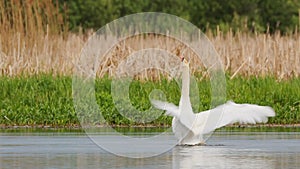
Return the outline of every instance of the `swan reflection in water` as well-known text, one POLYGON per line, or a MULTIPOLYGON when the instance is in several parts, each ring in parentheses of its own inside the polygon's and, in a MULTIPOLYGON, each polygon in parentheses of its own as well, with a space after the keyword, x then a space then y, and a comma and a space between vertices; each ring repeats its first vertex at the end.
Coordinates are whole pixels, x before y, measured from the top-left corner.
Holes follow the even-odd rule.
POLYGON ((298 159, 300 158, 300 154, 298 153, 293 154, 279 153, 274 152, 274 153, 267 152, 256 149, 236 149, 226 148, 226 146, 176 146, 172 152, 172 168, 175 169, 210 168, 220 169, 225 168, 238 168, 243 169, 266 168, 272 169, 279 168, 296 168, 300 167, 300 163, 298 159))

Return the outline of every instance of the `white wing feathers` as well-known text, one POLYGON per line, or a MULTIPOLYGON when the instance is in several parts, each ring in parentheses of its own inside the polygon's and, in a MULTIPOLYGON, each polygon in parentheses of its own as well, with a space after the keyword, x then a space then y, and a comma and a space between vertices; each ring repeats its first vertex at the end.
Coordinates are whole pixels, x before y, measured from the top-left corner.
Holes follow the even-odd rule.
MULTIPOLYGON (((260 106, 253 104, 237 104, 229 100, 228 102, 213 109, 202 112, 193 115, 197 115, 197 121, 194 127, 198 125, 204 125, 202 129, 194 129, 197 130, 202 130, 203 133, 207 133, 224 126, 235 123, 246 124, 265 123, 268 121, 268 117, 275 117, 275 112, 271 107, 265 106, 260 106), (207 120, 210 115, 215 122, 212 123, 212 125, 209 125, 207 120), (197 122, 200 123, 202 124, 197 124, 197 122)), ((176 117, 181 121, 186 117, 180 117, 180 111, 178 107, 172 103, 164 102, 156 100, 151 100, 152 105, 157 108, 162 110, 166 110, 166 114, 171 116, 176 117)), ((194 124, 186 124, 182 123, 189 128, 194 124)))
POLYGON ((246 124, 265 123, 268 121, 268 117, 272 117, 276 116, 274 111, 271 107, 265 106, 260 106, 252 104, 237 104, 231 101, 226 102, 228 103, 219 106, 214 109, 223 109, 223 112, 217 125, 216 128, 219 128, 229 124, 237 123, 246 124))
POLYGON ((167 115, 179 118, 179 114, 180 115, 178 106, 177 106, 172 103, 164 102, 156 100, 151 100, 152 105, 157 108, 162 110, 166 110, 166 115, 167 115))
MULTIPOLYGON (((166 110, 166 115, 172 116, 177 118, 181 123, 182 124, 186 127, 191 130, 193 130, 193 126, 195 118, 196 115, 192 112, 192 108, 191 107, 189 108, 186 107, 186 110, 180 110, 178 106, 177 106, 172 103, 164 102, 156 100, 151 100, 152 105, 157 108, 162 110, 166 110), (184 112, 184 114, 179 112, 184 112)), ((182 104, 181 102, 180 104, 182 104)))

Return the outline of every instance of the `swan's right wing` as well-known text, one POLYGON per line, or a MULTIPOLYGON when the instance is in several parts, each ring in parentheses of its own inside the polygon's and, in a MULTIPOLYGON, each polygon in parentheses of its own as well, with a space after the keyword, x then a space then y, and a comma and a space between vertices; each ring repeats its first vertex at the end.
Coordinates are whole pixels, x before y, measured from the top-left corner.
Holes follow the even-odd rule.
POLYGON ((162 110, 166 110, 166 114, 174 117, 179 117, 179 110, 178 106, 177 106, 172 103, 164 102, 157 100, 151 100, 152 105, 157 108, 162 110))

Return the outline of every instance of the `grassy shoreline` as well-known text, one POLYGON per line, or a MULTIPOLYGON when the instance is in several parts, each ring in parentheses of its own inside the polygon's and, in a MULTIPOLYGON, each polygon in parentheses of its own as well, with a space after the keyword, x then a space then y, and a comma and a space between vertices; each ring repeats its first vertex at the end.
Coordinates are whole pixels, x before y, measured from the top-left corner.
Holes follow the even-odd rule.
MULTIPOLYGON (((49 127, 33 126, 6 126, 4 127, 0 125, 0 132, 3 136, 3 134, 24 134, 24 133, 29 134, 37 133, 38 135, 45 134, 49 133, 51 136, 62 133, 69 133, 77 135, 84 135, 88 134, 83 127, 82 129, 80 126, 73 127, 75 126, 69 127, 71 126, 65 127, 53 127, 47 126, 49 127)), ((235 125, 230 125, 217 129, 216 132, 220 134, 225 134, 228 132, 263 132, 261 133, 270 132, 289 132, 296 133, 300 132, 300 124, 286 125, 263 124, 255 125, 239 125, 233 124, 235 125)), ((153 126, 155 125, 149 126, 118 126, 113 125, 109 126, 98 126, 92 129, 98 132, 111 132, 110 127, 114 128, 118 132, 127 135, 131 133, 141 132, 152 133, 171 132, 171 126, 153 126)))
MULTIPOLYGON (((72 94, 72 77, 68 76, 53 76, 50 74, 38 74, 40 75, 11 77, 3 76, 0 77, 0 83, 1 87, 0 92, 0 127, 24 126, 39 127, 72 127, 76 128, 80 125, 74 108, 72 94)), ((270 119, 267 125, 294 125, 299 126, 300 118, 300 78, 293 78, 286 80, 279 81, 272 77, 247 77, 237 76, 231 80, 229 75, 227 78, 227 100, 232 100, 238 103, 250 103, 262 105, 268 105, 274 108, 276 112, 276 117, 270 119)), ((146 123, 137 123, 122 116, 114 106, 110 91, 111 87, 111 79, 107 78, 100 78, 96 80, 96 99, 107 123, 99 123, 118 126, 169 126, 171 123, 171 118, 164 115, 159 116, 156 120, 146 123)), ((142 111, 149 109, 151 106, 148 97, 150 93, 153 89, 159 89, 165 92, 167 100, 176 104, 179 100, 180 96, 180 89, 174 81, 161 80, 160 82, 146 81, 142 82, 134 80, 130 87, 130 92, 135 94, 130 94, 131 102, 135 108, 142 111)), ((210 88, 208 80, 203 79, 197 82, 199 87, 200 99, 201 101, 198 108, 198 112, 210 108, 210 88)), ((95 126, 100 122, 95 121, 95 126)))
MULTIPOLYGON (((15 130, 22 129, 43 129, 48 130, 46 129, 53 130, 65 129, 74 130, 84 130, 81 126, 76 124, 77 125, 63 126, 54 126, 46 125, 48 126, 40 125, 24 125, 20 126, 16 125, 10 125, 0 124, 0 130, 3 129, 17 129, 15 130)), ((243 125, 237 124, 235 124, 227 125, 225 128, 271 128, 300 128, 300 123, 298 124, 272 124, 266 123, 268 124, 261 124, 247 125, 241 124, 243 125)), ((167 128, 171 127, 171 124, 161 125, 149 124, 145 125, 139 124, 141 125, 121 125, 109 124, 107 125, 102 125, 94 126, 92 127, 99 128, 105 128, 109 127, 116 128, 167 128)))

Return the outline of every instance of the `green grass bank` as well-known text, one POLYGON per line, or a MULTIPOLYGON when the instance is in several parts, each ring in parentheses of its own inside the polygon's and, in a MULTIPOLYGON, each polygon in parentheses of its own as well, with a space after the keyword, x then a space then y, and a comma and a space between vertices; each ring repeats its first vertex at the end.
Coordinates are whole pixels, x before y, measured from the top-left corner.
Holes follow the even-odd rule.
MULTIPOLYGON (((50 74, 41 74, 32 76, 18 76, 14 77, 0 76, 0 124, 2 127, 15 125, 20 126, 48 126, 55 127, 78 126, 79 124, 74 107, 72 95, 72 77, 68 76, 53 76, 50 74)), ((273 124, 300 124, 300 78, 294 78, 279 81, 272 77, 246 77, 238 76, 230 80, 227 76, 227 81, 226 92, 227 96, 226 100, 232 100, 238 103, 249 103, 272 106, 277 113, 275 118, 270 118, 268 123, 273 124)), ((171 117, 161 115, 153 121, 148 121, 136 123, 132 120, 123 117, 119 112, 115 105, 111 92, 111 79, 107 78, 102 78, 95 81, 95 93, 96 99, 103 116, 108 124, 119 125, 156 125, 158 126, 171 124, 171 117)), ((162 80, 158 82, 148 81, 139 81, 133 80, 129 88, 129 97, 134 109, 142 111, 148 110, 151 106, 149 99, 149 95, 153 89, 158 89, 164 92, 167 100, 176 104, 178 104, 180 97, 180 88, 175 81, 162 80)), ((209 109, 211 104, 211 96, 210 81, 205 79, 197 82, 200 94, 198 104, 194 109, 199 111, 209 109)), ((122 111, 130 111, 133 107, 124 105, 122 111)), ((149 113, 156 113, 150 110, 147 114, 139 113, 138 116, 149 116, 149 113)), ((98 123, 95 119, 95 124, 98 123)))

